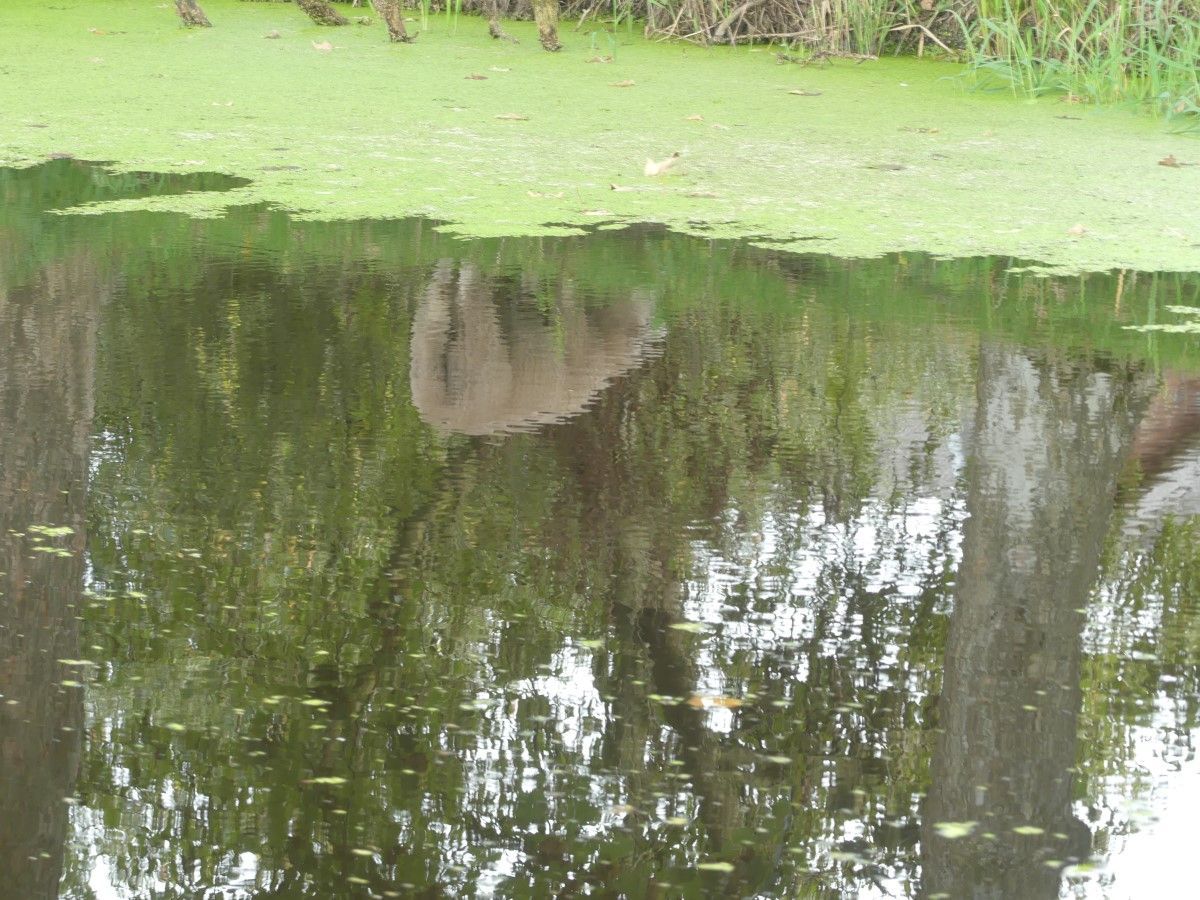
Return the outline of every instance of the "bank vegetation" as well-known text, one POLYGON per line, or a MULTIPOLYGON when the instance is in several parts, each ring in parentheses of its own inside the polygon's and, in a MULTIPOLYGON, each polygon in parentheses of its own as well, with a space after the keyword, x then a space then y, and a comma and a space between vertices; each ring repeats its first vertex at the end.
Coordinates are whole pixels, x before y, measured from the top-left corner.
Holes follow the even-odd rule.
MULTIPOLYGON (((326 0, 293 0, 317 25, 346 26, 373 11, 386 27, 391 41, 405 43, 414 39, 407 23, 433 14, 482 16, 493 38, 514 41, 503 28, 504 18, 535 19, 543 49, 561 50, 560 28, 587 33, 640 29, 651 38, 711 44, 769 43, 778 45, 780 62, 812 64, 838 57, 869 57, 887 53, 923 55, 932 52, 964 61, 981 85, 1008 87, 1027 96, 1058 92, 1070 100, 1098 103, 1137 102, 1169 117, 1195 118, 1200 111, 1200 0, 797 0, 408 0, 356 0, 352 3, 331 3, 326 0)), ((211 26, 198 0, 174 0, 181 19, 189 26, 211 26)), ((248 0, 252 2, 287 2, 283 0, 248 0)))

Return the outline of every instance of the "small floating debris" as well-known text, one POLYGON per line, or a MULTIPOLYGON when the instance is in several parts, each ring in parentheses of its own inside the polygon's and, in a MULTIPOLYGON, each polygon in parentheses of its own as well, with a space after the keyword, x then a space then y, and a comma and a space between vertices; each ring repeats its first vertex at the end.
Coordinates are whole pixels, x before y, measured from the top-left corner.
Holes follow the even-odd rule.
POLYGON ((681 157, 681 153, 677 151, 666 158, 662 160, 658 161, 648 158, 645 163, 643 172, 645 176, 650 177, 660 176, 668 173, 681 157))

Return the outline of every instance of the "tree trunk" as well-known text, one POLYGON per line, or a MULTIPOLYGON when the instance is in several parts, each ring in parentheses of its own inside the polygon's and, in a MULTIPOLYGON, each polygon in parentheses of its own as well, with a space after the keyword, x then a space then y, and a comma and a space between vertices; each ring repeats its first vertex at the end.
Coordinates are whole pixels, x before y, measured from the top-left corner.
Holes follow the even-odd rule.
POLYGON ((384 21, 391 41, 407 43, 414 39, 407 34, 402 7, 399 0, 371 0, 373 6, 384 21))
POLYGON ((176 9, 185 26, 190 27, 196 26, 211 27, 211 23, 202 9, 195 0, 175 0, 176 9))
POLYGON ((558 5, 557 0, 531 0, 536 23, 538 28, 540 42, 545 49, 552 52, 560 50, 562 46, 558 38, 558 5))
POLYGON ((348 24, 348 20, 339 13, 330 7, 326 0, 294 0, 316 24, 328 26, 342 26, 348 24))
MULTIPOLYGON (((507 41, 518 44, 518 40, 505 32, 500 23, 500 17, 499 0, 489 0, 487 5, 488 17, 488 32, 493 39, 498 39, 507 41)), ((506 1, 506 10, 508 5, 506 1)))

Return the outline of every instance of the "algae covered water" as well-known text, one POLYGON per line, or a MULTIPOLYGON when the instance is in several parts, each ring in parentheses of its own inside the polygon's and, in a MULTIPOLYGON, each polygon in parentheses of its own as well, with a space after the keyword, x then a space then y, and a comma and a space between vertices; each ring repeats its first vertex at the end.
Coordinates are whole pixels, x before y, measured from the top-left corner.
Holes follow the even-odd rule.
POLYGON ((636 227, 567 237, 457 240, 424 220, 306 223, 259 204, 205 220, 159 211, 60 216, 55 210, 130 197, 235 188, 228 177, 118 175, 72 160, 0 174, 0 897, 18 898, 481 897, 1115 897, 1152 895, 1185 853, 1200 777, 1193 749, 1200 734, 1200 353, 1198 276, 1127 272, 1049 280, 1018 260, 804 257, 636 227))

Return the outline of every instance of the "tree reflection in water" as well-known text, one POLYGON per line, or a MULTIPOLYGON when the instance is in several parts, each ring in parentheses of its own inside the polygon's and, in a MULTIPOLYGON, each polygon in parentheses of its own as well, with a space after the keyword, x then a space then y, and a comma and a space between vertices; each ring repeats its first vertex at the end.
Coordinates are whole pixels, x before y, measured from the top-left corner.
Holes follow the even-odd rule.
MULTIPOLYGON (((1200 570, 1184 523, 1157 525, 1150 491, 1187 459, 1192 434, 1154 391, 1186 378, 1187 353, 1153 349, 1174 372, 1160 379, 1137 337, 1113 327, 1106 276, 1073 283, 1006 274, 1008 260, 812 260, 642 230, 577 238, 459 243, 421 222, 305 224, 257 207, 201 223, 166 215, 44 216, 46 202, 148 187, 72 163, 1 176, 0 234, 23 242, 0 281, 6 346, 36 348, 4 359, 2 475, 10 530, 38 521, 72 526, 73 556, 29 560, 29 544, 11 543, 4 591, 36 601, 0 610, 6 698, 24 692, 35 715, 4 735, 3 803, 42 823, 3 842, 34 896, 63 896, 244 896, 899 895, 1043 896, 1057 892, 1063 867, 1103 846, 1129 786, 1129 744, 1161 690, 1184 705, 1200 693, 1192 667, 1195 611, 1181 590, 1200 570), (1150 621, 1164 655, 1147 660, 1125 652, 1150 621), (1148 538, 1105 550, 1134 509, 1148 538), (66 690, 60 658, 98 662, 66 690)), ((1191 282, 1128 277, 1120 316, 1191 282)))

